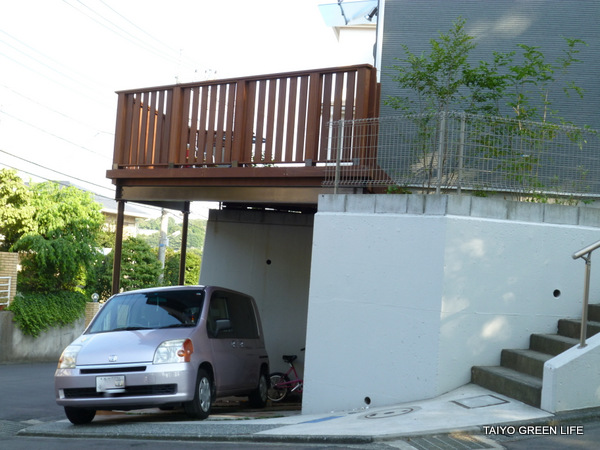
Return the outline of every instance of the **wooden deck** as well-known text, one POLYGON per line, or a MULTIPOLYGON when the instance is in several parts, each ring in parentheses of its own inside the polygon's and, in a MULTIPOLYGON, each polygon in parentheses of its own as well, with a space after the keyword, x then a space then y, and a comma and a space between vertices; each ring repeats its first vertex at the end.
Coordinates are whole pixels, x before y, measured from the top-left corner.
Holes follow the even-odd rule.
MULTIPOLYGON (((301 72, 295 72, 140 89, 119 92, 113 168, 106 173, 117 187, 117 200, 139 201, 163 204, 203 200, 248 204, 315 204, 319 193, 329 191, 323 185, 330 163, 335 160, 336 136, 331 135, 330 121, 378 117, 379 89, 374 68, 368 64, 301 72)), ((353 164, 360 164, 361 157, 372 158, 376 149, 372 142, 359 142, 349 130, 342 139, 357 140, 352 147, 358 149, 352 156, 353 164)))

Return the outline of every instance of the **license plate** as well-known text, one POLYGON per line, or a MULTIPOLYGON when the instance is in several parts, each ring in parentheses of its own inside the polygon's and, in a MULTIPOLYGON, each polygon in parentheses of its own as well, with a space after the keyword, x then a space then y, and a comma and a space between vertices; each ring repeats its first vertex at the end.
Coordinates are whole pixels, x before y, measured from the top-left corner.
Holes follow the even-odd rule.
POLYGON ((123 390, 125 387, 125 375, 121 376, 100 376, 96 377, 96 388, 97 392, 107 392, 117 390, 123 390))

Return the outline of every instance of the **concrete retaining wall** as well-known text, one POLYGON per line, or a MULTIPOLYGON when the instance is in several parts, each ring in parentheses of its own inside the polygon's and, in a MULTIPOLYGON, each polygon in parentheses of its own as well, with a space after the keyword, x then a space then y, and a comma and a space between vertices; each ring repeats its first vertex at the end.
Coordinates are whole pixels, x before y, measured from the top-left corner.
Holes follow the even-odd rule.
POLYGON ((578 409, 596 407, 600 404, 600 378, 598 374, 600 370, 600 333, 588 339, 585 347, 576 346, 547 361, 544 365, 541 408, 550 412, 568 411, 578 409))
POLYGON ((13 313, 9 311, 0 311, 0 363, 15 362, 29 362, 58 361, 63 349, 82 333, 85 323, 85 318, 80 319, 70 326, 59 328, 53 328, 41 333, 39 337, 35 338, 23 334, 16 323, 13 320, 13 313))
MULTIPOLYGON (((571 258, 572 253, 598 240, 600 210, 593 208, 523 203, 466 196, 414 195, 324 195, 320 199, 318 212, 315 216, 306 343, 307 347, 303 412, 310 413, 389 405, 435 397, 469 382, 471 365, 498 365, 502 348, 527 348, 530 333, 556 333, 558 318, 580 316, 583 291, 584 263, 571 258)), ((600 300, 600 273, 592 273, 591 302, 600 300)))

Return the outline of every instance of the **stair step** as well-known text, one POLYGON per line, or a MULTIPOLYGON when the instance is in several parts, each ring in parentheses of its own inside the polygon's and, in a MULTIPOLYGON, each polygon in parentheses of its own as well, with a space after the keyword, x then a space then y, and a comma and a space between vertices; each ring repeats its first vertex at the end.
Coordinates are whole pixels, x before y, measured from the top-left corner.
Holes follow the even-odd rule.
POLYGON ((503 349, 501 355, 501 365, 522 373, 540 378, 542 379, 544 363, 553 357, 552 355, 528 349, 503 349))
MULTIPOLYGON (((558 334, 576 339, 580 339, 581 329, 581 319, 560 319, 558 323, 558 334)), ((586 337, 588 338, 600 332, 600 322, 596 321, 588 320, 586 332, 586 337)))
POLYGON ((483 387, 515 399, 535 407, 540 407, 541 403, 542 380, 540 378, 525 374, 506 367, 498 366, 473 366, 471 373, 471 378, 472 382, 483 387))
POLYGON ((595 321, 600 322, 600 304, 589 304, 588 307, 588 319, 592 321, 595 321))
POLYGON ((578 339, 559 335, 557 334, 532 334, 530 337, 530 349, 543 353, 547 353, 551 355, 555 356, 580 343, 578 339))

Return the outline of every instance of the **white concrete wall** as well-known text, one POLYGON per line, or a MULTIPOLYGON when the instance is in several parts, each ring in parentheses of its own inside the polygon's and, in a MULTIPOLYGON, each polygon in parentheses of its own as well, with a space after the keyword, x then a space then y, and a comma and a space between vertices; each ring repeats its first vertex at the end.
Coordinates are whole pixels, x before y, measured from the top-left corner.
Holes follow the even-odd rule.
POLYGON ((72 324, 64 327, 51 328, 43 332, 36 338, 23 334, 19 327, 13 320, 13 313, 10 311, 0 311, 0 362, 22 362, 53 361, 57 362, 63 350, 67 346, 83 332, 85 324, 85 318, 79 319, 72 324))
POLYGON ((600 335, 595 335, 588 339, 584 348, 576 346, 547 361, 544 365, 541 408, 552 413, 584 408, 597 407, 600 403, 600 335))
POLYGON ((272 371, 286 370, 287 366, 281 359, 281 354, 298 354, 297 368, 302 370, 304 363, 304 354, 299 351, 305 344, 305 340, 313 224, 313 215, 254 211, 211 210, 207 228, 200 279, 201 284, 221 285, 250 294, 256 299, 262 321, 272 371))
MULTIPOLYGON (((307 351, 303 413, 360 408, 370 401, 371 406, 382 406, 436 396, 469 382, 471 365, 498 364, 502 348, 527 348, 530 334, 536 332, 556 332, 558 318, 580 315, 583 283, 583 264, 570 258, 573 252, 597 240, 600 213, 597 209, 522 203, 462 196, 376 195, 322 196, 315 222, 307 335, 307 351)), ((599 281, 592 281, 591 298, 599 298, 599 281)))

